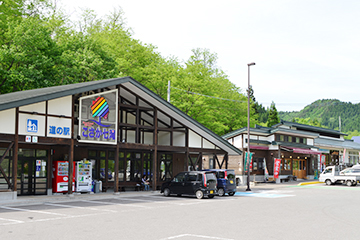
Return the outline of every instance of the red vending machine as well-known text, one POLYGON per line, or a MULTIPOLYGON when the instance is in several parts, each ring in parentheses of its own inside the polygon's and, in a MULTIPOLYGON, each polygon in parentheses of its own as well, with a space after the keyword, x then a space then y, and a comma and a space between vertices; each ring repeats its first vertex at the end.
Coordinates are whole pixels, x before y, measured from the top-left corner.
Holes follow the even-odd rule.
MULTIPOLYGON (((68 177, 69 167, 69 162, 67 161, 55 161, 53 162, 52 181, 52 189, 53 193, 60 193, 67 192, 68 190, 68 183, 69 175, 68 177)), ((75 189, 75 161, 73 167, 73 173, 72 190, 74 193, 75 189)))

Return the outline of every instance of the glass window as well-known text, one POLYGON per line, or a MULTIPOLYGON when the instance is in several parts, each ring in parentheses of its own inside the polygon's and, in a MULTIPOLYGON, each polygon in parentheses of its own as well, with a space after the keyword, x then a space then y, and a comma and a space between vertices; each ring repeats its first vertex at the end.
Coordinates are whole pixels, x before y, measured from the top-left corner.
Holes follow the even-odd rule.
POLYGON ((172 159, 172 155, 170 154, 162 154, 160 155, 159 174, 160 178, 162 181, 166 181, 171 179, 173 175, 172 159))
POLYGON ((280 141, 285 141, 284 136, 285 135, 280 135, 280 141))
POLYGON ((178 176, 177 174, 173 180, 175 182, 184 182, 185 180, 185 173, 179 173, 178 176))
POLYGON ((291 170, 291 160, 289 159, 284 159, 283 162, 283 168, 281 169, 286 170, 291 170))
POLYGON ((230 180, 234 180, 235 178, 235 171, 231 170, 228 170, 227 173, 227 178, 230 180))
POLYGON ((96 157, 96 151, 94 151, 90 150, 89 153, 89 158, 94 157, 96 157))
POLYGON ((223 171, 219 171, 217 175, 219 179, 220 178, 225 178, 225 172, 223 171))
POLYGON ((197 174, 195 173, 188 173, 187 177, 187 181, 191 181, 192 182, 197 181, 197 174))
POLYGON ((300 138, 298 137, 296 137, 296 143, 300 143, 300 138))
POLYGON ((257 171, 258 168, 257 163, 256 159, 253 163, 253 170, 256 171, 257 171))
POLYGON ((292 136, 288 136, 288 142, 292 142, 292 136))

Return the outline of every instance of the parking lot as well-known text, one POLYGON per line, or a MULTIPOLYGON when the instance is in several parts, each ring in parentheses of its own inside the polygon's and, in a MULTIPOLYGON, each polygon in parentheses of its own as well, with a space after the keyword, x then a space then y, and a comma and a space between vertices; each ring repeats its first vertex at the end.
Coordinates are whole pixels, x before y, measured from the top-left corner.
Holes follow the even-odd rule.
POLYGON ((86 196, 65 197, 56 200, 46 199, 40 202, 1 205, 0 210, 0 231, 1 239, 130 239, 145 239, 154 240, 177 239, 182 240, 195 239, 220 239, 224 240, 237 239, 338 239, 359 239, 356 230, 358 217, 360 213, 358 204, 360 197, 360 186, 354 187, 348 187, 339 185, 327 186, 320 184, 303 186, 279 184, 261 184, 252 188, 251 192, 244 191, 246 187, 241 187, 235 196, 216 197, 212 199, 198 199, 188 196, 178 197, 174 196, 166 197, 157 192, 144 192, 122 193, 118 195, 109 194, 86 196))

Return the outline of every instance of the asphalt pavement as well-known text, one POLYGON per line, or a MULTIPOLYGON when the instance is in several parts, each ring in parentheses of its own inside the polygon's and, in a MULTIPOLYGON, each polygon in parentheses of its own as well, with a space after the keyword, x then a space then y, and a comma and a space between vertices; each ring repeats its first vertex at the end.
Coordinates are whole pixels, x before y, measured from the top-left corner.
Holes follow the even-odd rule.
MULTIPOLYGON (((21 205, 36 204, 42 204, 48 202, 74 201, 83 200, 94 200, 107 198, 115 196, 118 197, 128 197, 144 195, 159 195, 161 191, 130 191, 114 193, 111 189, 106 192, 94 193, 74 193, 70 195, 66 194, 45 195, 27 196, 17 196, 17 200, 5 201, 0 201, 0 205, 5 206, 21 205)), ((298 179, 300 180, 280 183, 269 182, 265 183, 265 182, 250 183, 250 190, 253 191, 269 190, 282 188, 290 186, 294 186, 304 184, 317 184, 316 180, 308 180, 298 179)), ((242 185, 237 187, 237 192, 247 192, 247 185, 242 185)))

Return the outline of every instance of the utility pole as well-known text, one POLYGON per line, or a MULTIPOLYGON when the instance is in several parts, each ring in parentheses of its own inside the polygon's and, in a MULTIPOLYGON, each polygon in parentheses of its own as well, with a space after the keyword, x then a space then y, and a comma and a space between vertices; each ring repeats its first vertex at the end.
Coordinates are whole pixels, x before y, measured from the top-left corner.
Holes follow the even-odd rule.
POLYGON ((339 132, 341 132, 341 116, 339 116, 339 132))

